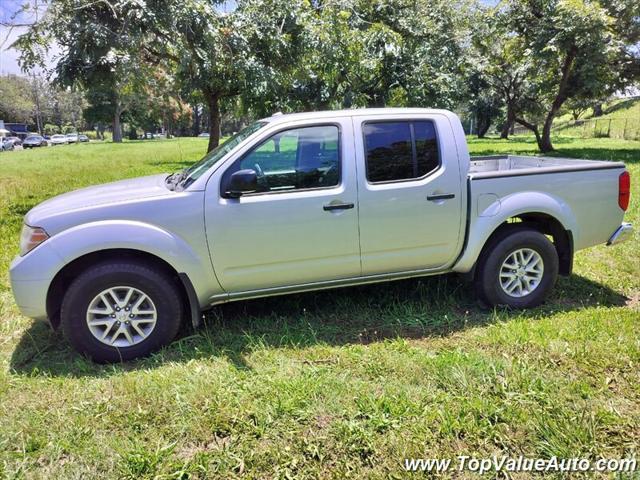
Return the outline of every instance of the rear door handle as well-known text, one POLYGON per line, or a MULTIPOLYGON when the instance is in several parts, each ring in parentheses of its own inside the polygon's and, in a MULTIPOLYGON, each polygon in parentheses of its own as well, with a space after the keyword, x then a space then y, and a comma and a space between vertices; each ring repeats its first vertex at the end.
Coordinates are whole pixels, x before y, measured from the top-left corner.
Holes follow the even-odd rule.
POLYGON ((353 203, 343 203, 341 204, 332 204, 324 205, 323 208, 324 211, 343 210, 355 208, 353 203))
POLYGON ((427 198, 428 201, 434 201, 451 199, 455 198, 455 194, 451 193, 446 194, 428 195, 427 198))

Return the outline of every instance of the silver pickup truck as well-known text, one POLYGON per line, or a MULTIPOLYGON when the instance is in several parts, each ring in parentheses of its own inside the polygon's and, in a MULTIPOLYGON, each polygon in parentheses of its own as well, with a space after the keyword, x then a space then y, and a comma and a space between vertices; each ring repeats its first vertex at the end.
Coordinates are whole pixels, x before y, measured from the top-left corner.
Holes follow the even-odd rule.
POLYGON ((460 119, 449 111, 425 109, 375 109, 276 115, 250 125, 183 172, 132 179, 66 193, 36 206, 26 215, 19 255, 11 265, 10 276, 17 304, 25 315, 60 326, 74 348, 100 362, 125 360, 144 355, 172 341, 183 320, 198 325, 204 309, 227 301, 452 272, 464 273, 474 280, 478 298, 485 304, 524 308, 539 305, 551 291, 558 274, 570 275, 574 251, 599 244, 617 244, 632 235, 632 225, 622 222, 630 194, 630 179, 623 163, 536 157, 510 156, 470 159, 460 119))

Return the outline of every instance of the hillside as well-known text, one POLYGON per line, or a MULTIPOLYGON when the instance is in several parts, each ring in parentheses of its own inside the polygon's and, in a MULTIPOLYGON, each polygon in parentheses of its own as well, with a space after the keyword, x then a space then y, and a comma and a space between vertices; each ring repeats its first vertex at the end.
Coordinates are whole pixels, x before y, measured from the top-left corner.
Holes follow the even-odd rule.
POLYGON ((617 99, 603 106, 603 116, 593 117, 593 110, 589 109, 581 115, 580 119, 574 121, 570 113, 558 117, 554 123, 554 129, 557 134, 584 137, 598 137, 623 138, 629 140, 640 140, 640 97, 630 97, 632 98, 617 99))

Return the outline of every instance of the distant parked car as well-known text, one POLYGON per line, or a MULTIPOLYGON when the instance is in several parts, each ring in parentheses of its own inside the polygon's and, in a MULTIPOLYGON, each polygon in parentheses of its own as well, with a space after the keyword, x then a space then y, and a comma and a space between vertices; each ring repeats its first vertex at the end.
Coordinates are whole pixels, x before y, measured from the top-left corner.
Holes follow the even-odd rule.
POLYGON ((62 134, 53 134, 50 139, 50 143, 53 145, 61 145, 66 144, 68 143, 67 138, 67 136, 62 134))
POLYGON ((198 137, 206 137, 206 138, 210 137, 210 134, 206 132, 203 132, 199 134, 198 137))
POLYGON ((45 147, 48 145, 47 140, 43 136, 39 135, 32 135, 28 137, 23 141, 23 148, 45 147))
POLYGON ((78 137, 78 141, 81 142, 89 142, 89 140, 88 136, 83 134, 79 134, 78 137))
POLYGON ((16 146, 21 146, 22 144, 22 139, 21 139, 17 136, 8 136, 10 137, 6 137, 6 139, 12 141, 13 145, 16 146))
POLYGON ((14 144, 12 140, 11 140, 7 137, 0 137, 0 151, 6 151, 13 150, 14 148, 14 144))
POLYGON ((71 133, 66 135, 67 141, 69 143, 77 143, 78 141, 78 134, 76 133, 71 133))

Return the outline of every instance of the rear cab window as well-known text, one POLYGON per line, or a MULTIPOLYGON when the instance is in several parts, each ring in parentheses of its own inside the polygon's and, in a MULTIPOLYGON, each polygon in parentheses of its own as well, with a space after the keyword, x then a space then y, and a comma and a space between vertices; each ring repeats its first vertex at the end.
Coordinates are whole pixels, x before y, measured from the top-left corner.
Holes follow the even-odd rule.
POLYGON ((363 128, 367 182, 372 183, 381 183, 412 180, 423 178, 437 170, 440 164, 440 157, 434 121, 429 120, 404 120, 400 121, 375 121, 363 123, 363 128))

